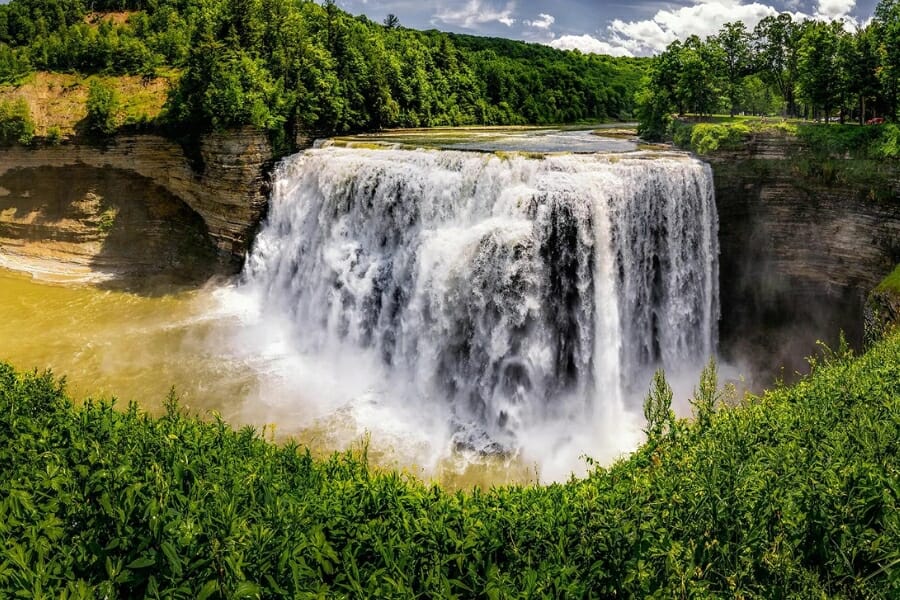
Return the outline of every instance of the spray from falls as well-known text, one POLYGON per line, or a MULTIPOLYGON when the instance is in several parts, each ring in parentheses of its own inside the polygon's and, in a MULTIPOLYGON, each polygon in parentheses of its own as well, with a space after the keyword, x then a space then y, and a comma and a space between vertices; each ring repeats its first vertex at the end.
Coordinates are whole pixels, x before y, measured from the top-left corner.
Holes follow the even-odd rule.
POLYGON ((531 447, 533 456, 546 456, 571 445, 576 456, 606 444, 618 452, 633 444, 639 403, 648 371, 660 365, 669 370, 704 361, 715 349, 718 315, 717 221, 709 166, 680 154, 562 155, 541 159, 446 151, 373 150, 329 147, 307 151, 284 161, 277 169, 269 214, 245 269, 245 286, 257 292, 265 309, 287 316, 296 346, 308 354, 364 355, 404 385, 386 391, 420 412, 445 415, 453 447, 491 453, 531 447))

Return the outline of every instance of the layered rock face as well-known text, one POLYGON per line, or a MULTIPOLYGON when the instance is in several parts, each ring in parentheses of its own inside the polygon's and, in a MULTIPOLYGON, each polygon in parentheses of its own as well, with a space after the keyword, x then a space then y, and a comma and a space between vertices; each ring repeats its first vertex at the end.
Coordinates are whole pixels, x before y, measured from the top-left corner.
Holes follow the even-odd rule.
POLYGON ((868 294, 900 259, 900 166, 845 158, 819 163, 796 138, 770 134, 757 136, 738 151, 721 151, 706 159, 712 163, 720 221, 722 319, 720 347, 728 360, 748 360, 756 367, 782 363, 786 380, 806 367, 805 357, 815 353, 817 339, 834 345, 841 330, 853 345, 860 346, 863 335, 863 305, 868 294))
MULTIPOLYGON (((66 189, 70 180, 79 181, 79 168, 88 180, 92 179, 91 169, 111 169, 145 180, 143 201, 164 193, 180 201, 200 217, 217 252, 219 262, 233 270, 241 263, 266 205, 266 171, 273 152, 265 136, 257 131, 248 129, 205 136, 201 141, 197 158, 192 161, 176 142, 154 135, 118 136, 102 147, 88 144, 71 144, 32 148, 16 147, 0 149, 0 176, 12 176, 20 185, 29 180, 37 181, 49 175, 40 171, 49 167, 65 169, 62 173, 70 179, 59 179, 55 185, 66 189)), ((20 210, 15 203, 22 193, 3 196, 0 201, 3 210, 20 210)))
POLYGON ((180 199, 147 178, 122 169, 98 168, 80 164, 68 166, 45 166, 8 170, 0 176, 0 265, 63 278, 103 279, 117 276, 165 274, 180 280, 206 279, 216 269, 217 252, 203 219, 180 199))

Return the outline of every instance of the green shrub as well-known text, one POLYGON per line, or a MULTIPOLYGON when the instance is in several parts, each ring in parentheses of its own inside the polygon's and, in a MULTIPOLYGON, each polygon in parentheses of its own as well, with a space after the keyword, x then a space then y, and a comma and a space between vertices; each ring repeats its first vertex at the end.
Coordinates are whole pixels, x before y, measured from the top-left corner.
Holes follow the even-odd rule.
POLYGON ((877 291, 888 291, 900 293, 900 263, 894 269, 875 289, 877 291))
POLYGON ((760 130, 764 131, 768 130, 775 131, 791 136, 796 136, 798 131, 798 125, 796 122, 781 120, 783 121, 777 121, 773 123, 761 123, 760 130))
POLYGON ((54 146, 59 146, 62 142, 62 134, 60 128, 57 126, 52 126, 48 128, 46 138, 48 143, 54 146))
POLYGON ((752 130, 748 125, 741 123, 710 123, 706 122, 696 123, 681 121, 674 121, 669 128, 669 135, 676 146, 694 151, 699 154, 708 154, 720 149, 731 149, 739 147, 750 135, 752 130))
POLYGON ((699 123, 692 128, 690 139, 690 147, 699 154, 708 154, 719 149, 726 149, 738 147, 751 133, 750 127, 740 123, 721 124, 699 123))
POLYGON ((880 134, 874 153, 877 158, 888 158, 895 159, 900 158, 900 126, 893 124, 887 124, 879 126, 880 134))
POLYGON ((76 408, 65 395, 62 382, 48 374, 20 373, 0 362, 0 597, 264 597, 655 598, 899 598, 900 586, 900 337, 893 335, 855 359, 843 348, 816 361, 811 377, 735 406, 717 405, 713 367, 707 368, 695 400, 698 422, 671 419, 667 387, 661 374, 655 380, 650 427, 662 434, 610 468, 596 468, 588 478, 551 486, 507 487, 453 494, 394 473, 368 468, 365 451, 342 453, 320 461, 292 442, 278 447, 249 428, 233 431, 217 416, 209 423, 184 415, 172 394, 160 419, 91 399, 76 408))
POLYGON ((649 141, 660 141, 664 139, 673 120, 667 102, 657 94, 653 93, 649 87, 645 87, 635 96, 636 110, 639 122, 637 133, 643 139, 649 141))
POLYGON ((28 145, 34 138, 35 126, 32 120, 28 103, 22 98, 14 100, 6 100, 0 101, 0 144, 6 145, 17 144, 28 145))
POLYGON ((86 122, 88 132, 96 135, 105 136, 113 134, 117 128, 117 115, 119 103, 115 90, 95 78, 90 84, 86 106, 87 110, 86 122))
POLYGON ((848 156, 863 158, 868 157, 870 146, 879 136, 881 128, 868 126, 829 124, 821 124, 803 124, 798 129, 798 136, 812 153, 821 158, 829 157, 842 158, 848 156))
POLYGON ((110 232, 114 226, 118 213, 118 209, 114 208, 107 208, 99 215, 97 227, 100 232, 105 234, 110 232))
POLYGON ((662 370, 657 370, 654 375, 649 393, 644 402, 643 411, 646 424, 645 432, 651 441, 660 441, 674 430, 675 424, 675 415, 671 408, 673 396, 673 391, 666 381, 662 370))
POLYGON ((671 122, 669 129, 669 136, 675 145, 681 148, 690 149, 690 144, 691 136, 694 126, 693 124, 676 120, 671 122))
POLYGON ((16 49, 0 42, 0 82, 7 83, 13 83, 15 82, 31 71, 31 66, 27 58, 27 53, 20 49, 16 49))

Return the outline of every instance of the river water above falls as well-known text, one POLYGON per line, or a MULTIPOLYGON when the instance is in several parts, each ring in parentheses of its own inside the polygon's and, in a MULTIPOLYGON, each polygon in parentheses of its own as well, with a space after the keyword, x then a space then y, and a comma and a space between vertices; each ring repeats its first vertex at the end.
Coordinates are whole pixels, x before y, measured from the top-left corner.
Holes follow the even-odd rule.
POLYGON ((195 411, 216 410, 232 423, 276 424, 278 433, 293 435, 323 451, 341 448, 368 432, 376 460, 454 483, 531 479, 560 479, 584 470, 583 454, 607 462, 640 442, 641 403, 651 371, 658 366, 692 377, 716 347, 718 313, 717 221, 709 166, 680 154, 566 154, 541 159, 467 152, 329 147, 307 151, 283 161, 276 170, 269 214, 238 281, 154 297, 90 288, 50 287, 13 276, 3 277, 0 304, 2 355, 21 367, 48 366, 67 374, 77 396, 98 390, 157 406, 172 383, 195 411), (470 480, 457 478, 467 464, 489 465, 470 480))

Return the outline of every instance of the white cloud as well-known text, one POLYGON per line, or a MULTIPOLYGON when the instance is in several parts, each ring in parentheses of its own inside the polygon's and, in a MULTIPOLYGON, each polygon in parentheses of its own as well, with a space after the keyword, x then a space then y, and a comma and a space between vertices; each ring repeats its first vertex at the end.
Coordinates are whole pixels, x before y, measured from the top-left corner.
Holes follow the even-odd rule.
POLYGON ((524 25, 535 28, 545 30, 549 29, 555 23, 555 17, 552 15, 544 13, 540 13, 538 19, 527 21, 529 20, 523 21, 524 25))
POLYGON ((496 21, 510 27, 517 21, 512 16, 515 9, 515 2, 509 2, 501 9, 496 7, 489 3, 485 3, 480 0, 468 0, 463 7, 453 9, 448 7, 435 14, 434 18, 447 24, 468 28, 474 28, 479 25, 496 21))
POLYGON ((609 26, 611 34, 643 53, 654 53, 664 50, 666 46, 677 39, 684 39, 694 34, 702 38, 716 34, 726 22, 742 21, 751 29, 766 16, 778 15, 778 11, 771 6, 754 2, 745 5, 738 0, 695 0, 696 4, 675 9, 658 11, 651 20, 631 21, 614 20, 609 26))
POLYGON ((850 12, 855 8, 856 0, 819 0, 816 11, 816 17, 823 19, 830 19, 847 18, 850 12))
MULTIPOLYGON (((590 38, 609 46, 620 54, 626 52, 636 55, 657 53, 665 49, 669 44, 677 39, 683 40, 692 35, 696 35, 702 39, 715 34, 728 22, 741 21, 751 30, 765 17, 779 14, 778 10, 771 5, 741 0, 693 0, 693 5, 676 8, 660 10, 650 19, 634 21, 612 20, 607 27, 608 35, 603 39, 590 38)), ((849 13, 855 8, 856 0, 817 0, 815 15, 809 15, 798 12, 791 13, 795 19, 813 18, 821 20, 831 20, 843 18, 847 27, 851 28, 857 22, 849 13)))
POLYGON ((561 50, 572 50, 577 49, 584 53, 605 54, 615 56, 632 56, 632 53, 622 45, 615 45, 610 43, 585 34, 586 35, 565 35, 549 42, 548 45, 561 50))

